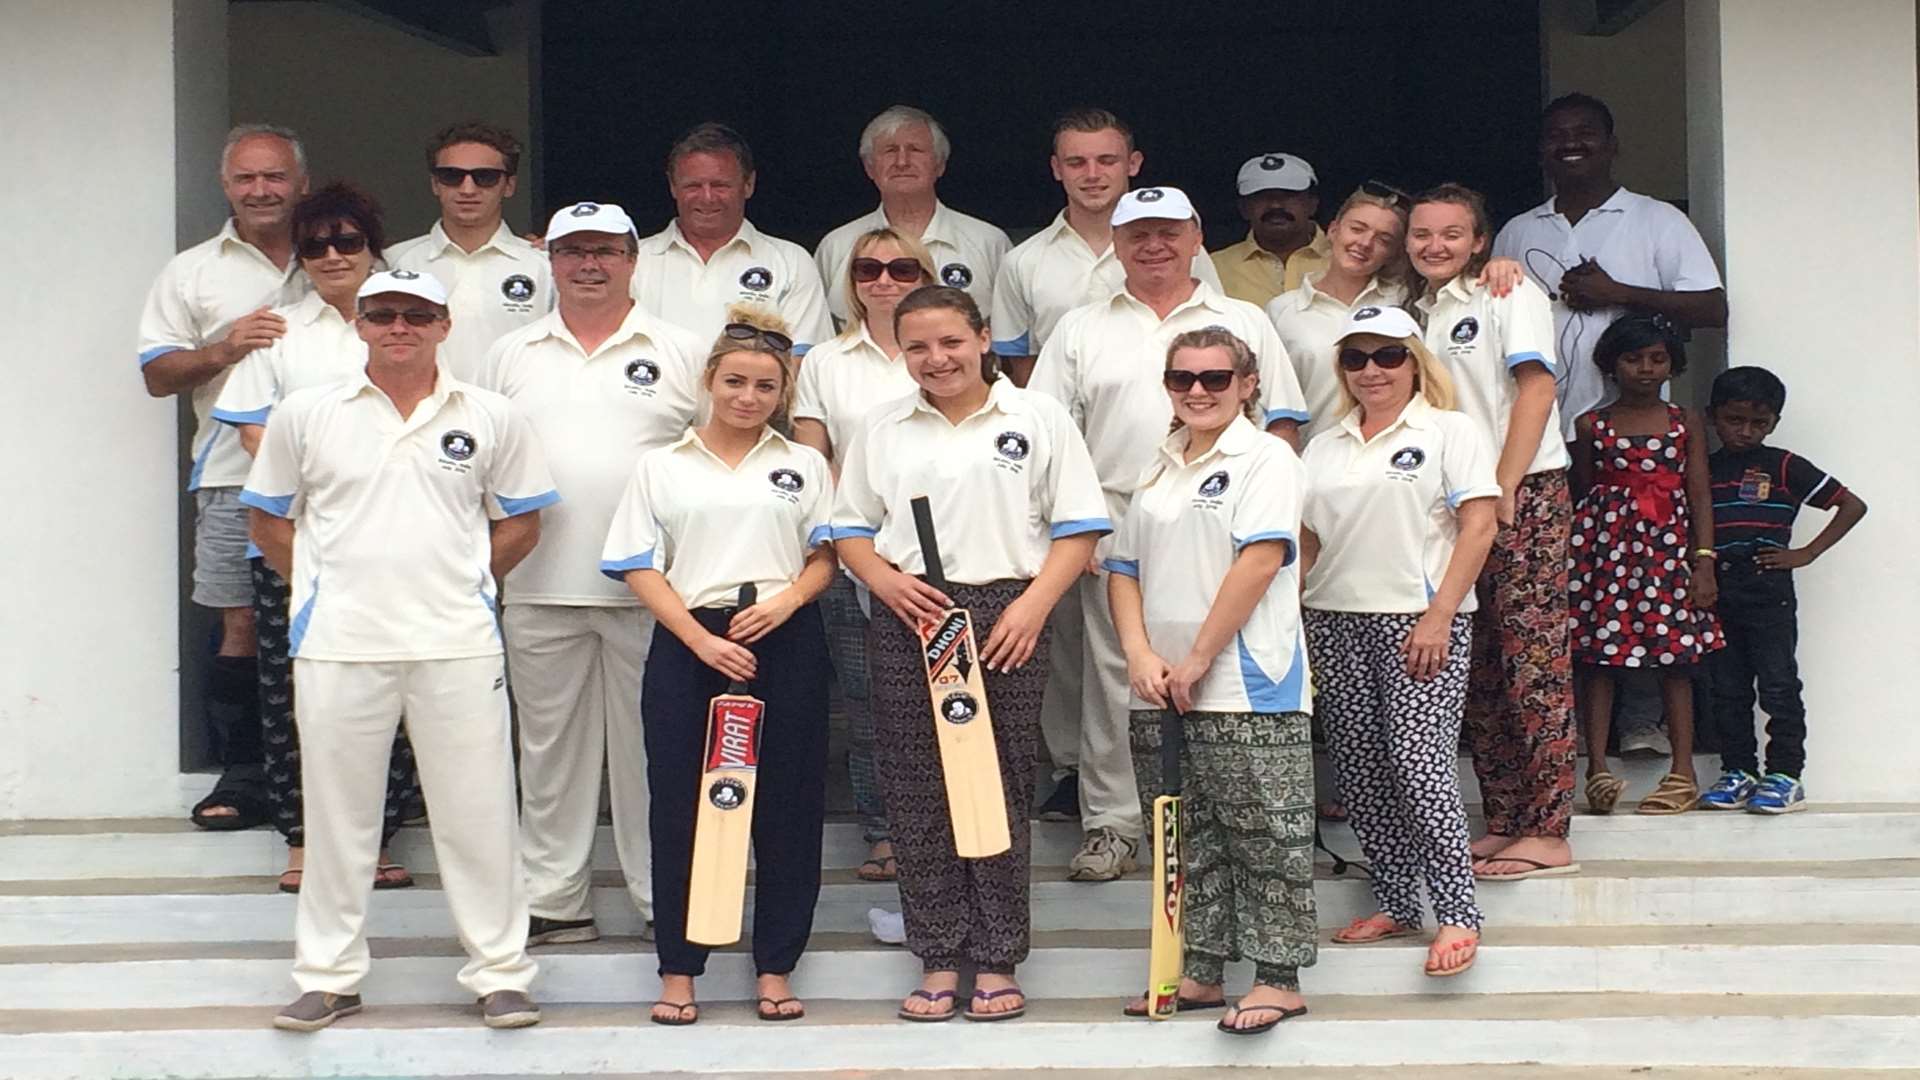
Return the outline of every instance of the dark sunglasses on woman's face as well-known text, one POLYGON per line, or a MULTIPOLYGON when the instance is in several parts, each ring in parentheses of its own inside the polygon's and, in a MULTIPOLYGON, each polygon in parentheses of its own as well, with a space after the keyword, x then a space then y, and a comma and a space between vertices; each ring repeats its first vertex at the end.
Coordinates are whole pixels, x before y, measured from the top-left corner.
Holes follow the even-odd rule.
POLYGON ((435 311, 416 309, 400 310, 383 308, 367 310, 359 313, 358 319, 377 326, 390 326, 398 319, 403 319, 409 326, 421 328, 431 325, 440 319, 440 315, 435 311))
POLYGON ((870 283, 879 279, 883 272, 897 282, 912 283, 920 281, 924 275, 924 269, 917 259, 904 257, 886 261, 865 257, 853 259, 851 263, 851 276, 855 282, 870 283))
POLYGON ((794 341, 787 335, 777 331, 765 330, 748 324, 735 322, 726 324, 723 330, 724 336, 732 340, 749 341, 758 339, 779 352, 790 352, 794 341))
POLYGON ((1342 349, 1338 356, 1340 366, 1347 372, 1360 372, 1371 362, 1384 370, 1394 370, 1405 364, 1412 351, 1405 345, 1389 345, 1370 352, 1354 348, 1342 349))
POLYGON ((366 236, 356 233, 335 233, 328 236, 316 236, 301 241, 298 245, 298 252, 301 258, 311 260, 319 259, 325 257, 330 247, 340 255, 351 256, 359 253, 366 248, 366 236))
POLYGON ((461 186, 464 180, 470 176, 479 188, 493 188, 509 175, 505 170, 496 168, 467 169, 454 167, 435 167, 430 169, 431 176, 442 186, 453 188, 461 186))
POLYGON ((1163 382, 1166 388, 1172 391, 1182 393, 1190 391, 1197 382, 1206 391, 1213 393, 1225 391, 1231 385, 1235 372, 1231 369, 1212 369, 1198 372, 1175 369, 1163 371, 1163 382))

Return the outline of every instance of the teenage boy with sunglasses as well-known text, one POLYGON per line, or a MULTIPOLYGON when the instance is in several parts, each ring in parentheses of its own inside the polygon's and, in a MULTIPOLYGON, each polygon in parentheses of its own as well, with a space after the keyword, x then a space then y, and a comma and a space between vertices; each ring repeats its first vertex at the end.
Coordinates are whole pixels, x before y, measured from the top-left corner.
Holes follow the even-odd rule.
POLYGON ((388 254, 392 267, 430 274, 448 284, 453 324, 440 352, 441 360, 456 378, 477 382, 487 349, 499 338, 548 313, 554 304, 552 276, 546 258, 531 244, 514 233, 504 222, 504 201, 516 193, 521 144, 510 132, 485 123, 465 122, 441 130, 426 146, 430 188, 443 213, 427 233, 395 245, 388 254))

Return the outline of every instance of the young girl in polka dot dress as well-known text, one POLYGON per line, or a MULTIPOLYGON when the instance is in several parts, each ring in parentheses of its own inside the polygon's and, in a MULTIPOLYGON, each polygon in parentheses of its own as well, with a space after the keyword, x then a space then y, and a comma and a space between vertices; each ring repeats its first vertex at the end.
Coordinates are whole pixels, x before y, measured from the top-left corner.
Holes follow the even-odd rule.
POLYGON ((1592 360, 1619 390, 1616 402, 1578 417, 1573 448, 1573 485, 1578 497, 1571 540, 1571 621, 1574 659, 1584 677, 1585 728, 1588 745, 1587 799, 1593 812, 1609 813, 1626 785, 1607 770, 1607 747, 1617 668, 1655 669, 1662 673, 1662 695, 1673 753, 1671 771, 1639 806, 1641 814, 1671 814, 1693 809, 1699 794, 1692 762, 1693 724, 1691 673, 1702 657, 1723 644, 1710 609, 1717 598, 1705 423, 1695 411, 1671 405, 1660 396, 1667 381, 1686 369, 1683 345, 1671 324, 1655 316, 1627 316, 1609 326, 1596 345, 1592 360))

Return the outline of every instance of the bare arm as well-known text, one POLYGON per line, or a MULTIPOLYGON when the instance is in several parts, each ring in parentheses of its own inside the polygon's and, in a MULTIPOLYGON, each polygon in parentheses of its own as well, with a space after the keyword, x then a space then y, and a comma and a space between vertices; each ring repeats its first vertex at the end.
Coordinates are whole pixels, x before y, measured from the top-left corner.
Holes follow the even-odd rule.
POLYGON ((491 571, 497 582, 502 580, 535 548, 540 536, 540 515, 537 510, 490 522, 491 571))
POLYGON ((1754 560, 1768 570, 1789 570, 1808 565, 1836 544, 1864 517, 1868 509, 1867 504, 1850 491, 1846 491, 1842 496, 1834 515, 1810 543, 1800 548, 1762 550, 1754 560))
POLYGON ((249 508, 250 539, 261 551, 266 562, 285 579, 291 580, 293 575, 292 562, 292 550, 295 527, 293 521, 255 508, 249 508))
POLYGON ((837 564, 831 545, 821 545, 808 553, 801 572, 790 585, 769 599, 761 601, 736 613, 730 623, 726 637, 732 641, 748 644, 759 640, 783 624, 801 607, 814 600, 831 584, 837 564))
POLYGON ((1250 544, 1241 550, 1222 581, 1188 655, 1175 663, 1168 677, 1168 688, 1176 711, 1185 712, 1191 709, 1193 688, 1206 674, 1218 654, 1244 626, 1290 555, 1291 542, 1270 540, 1250 544))
POLYGON ((792 426, 792 431, 794 440, 819 452, 830 464, 835 482, 838 483, 839 473, 838 463, 835 459, 828 430, 823 422, 816 419, 794 419, 792 426))
POLYGON ((141 373, 150 397, 164 397, 192 390, 220 374, 253 350, 270 344, 286 331, 285 320, 269 308, 263 307, 235 321, 222 339, 197 349, 180 349, 162 354, 141 367, 141 373))
POLYGON ((915 626, 921 621, 938 617, 951 603, 945 594, 913 576, 906 574, 878 556, 871 537, 847 537, 833 541, 835 550, 842 563, 908 626, 915 626))
POLYGON ((1024 666, 1031 658, 1048 618, 1064 592, 1081 577, 1094 553, 1097 537, 1090 532, 1056 538, 1052 541, 1040 571, 995 622, 981 648, 982 659, 989 669, 1004 671, 1024 666))
POLYGON ((1036 357, 1030 356, 1004 356, 999 359, 1003 369, 1015 385, 1022 388, 1026 387, 1034 368, 1036 357))
POLYGON ((1284 440, 1298 453, 1301 448, 1301 443, 1298 421, 1287 418, 1280 418, 1267 425, 1268 432, 1284 440))
POLYGON ((1114 623, 1127 659, 1130 686, 1144 700, 1163 708, 1167 707, 1167 678, 1171 668, 1153 649, 1145 629, 1143 597, 1138 580, 1126 574, 1110 573, 1108 581, 1108 596, 1114 623))
POLYGON ((1496 499, 1483 497, 1465 502, 1456 511, 1458 535, 1440 586, 1429 599, 1429 606, 1409 631, 1401 647, 1409 677, 1423 681, 1432 679, 1445 667, 1451 647, 1452 622, 1461 604, 1474 587, 1498 529, 1496 499))
POLYGON ((755 656, 748 648, 712 633, 699 623, 659 570, 637 569, 626 572, 624 579, 630 590, 654 616, 656 620, 709 666, 730 678, 745 681, 753 677, 757 669, 755 656))
POLYGON ((1592 446, 1593 413, 1589 412, 1578 417, 1575 422, 1575 437, 1571 455, 1572 460, 1570 480, 1572 497, 1577 500, 1591 489, 1594 479, 1594 462, 1592 446))
POLYGON ((1299 572, 1304 588, 1304 582, 1318 558, 1321 548, 1320 538, 1312 530, 1302 527, 1300 534, 1300 563, 1299 572))
POLYGON ((1538 451, 1555 399, 1556 388, 1553 375, 1542 365, 1530 362, 1521 364, 1512 370, 1517 386, 1517 395, 1511 411, 1507 434, 1496 465, 1496 477, 1502 489, 1500 519, 1502 524, 1512 523, 1514 495, 1538 451))
POLYGON ((1685 484, 1688 501, 1693 511, 1691 525, 1693 546, 1700 550, 1712 550, 1715 545, 1715 538, 1708 448, 1705 433, 1708 429, 1705 419, 1696 410, 1686 409, 1685 420, 1691 436, 1688 441, 1688 455, 1685 464, 1685 484))
POLYGON ((265 432, 265 426, 252 424, 237 425, 237 433, 242 446, 246 453, 251 457, 257 457, 260 444, 265 432))

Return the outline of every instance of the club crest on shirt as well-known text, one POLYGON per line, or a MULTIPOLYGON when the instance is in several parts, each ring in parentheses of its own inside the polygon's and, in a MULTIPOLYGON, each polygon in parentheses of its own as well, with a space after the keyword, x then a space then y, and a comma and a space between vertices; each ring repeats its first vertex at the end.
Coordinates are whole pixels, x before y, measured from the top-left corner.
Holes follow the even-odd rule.
POLYGON ((994 446, 999 455, 1008 460, 1017 462, 1026 459, 1030 452, 1030 442, 1027 436, 1017 431, 1005 431, 996 436, 994 446))
POLYGON ((660 378, 660 367, 655 361, 645 358, 639 358, 627 363, 625 370, 626 378, 631 385, 638 387, 652 387, 660 378))
POLYGON ((795 470, 783 467, 772 470, 768 475, 768 479, 775 492, 790 502, 798 503, 797 495, 805 486, 804 478, 795 470))
POLYGON ((1390 459, 1390 464, 1393 469, 1403 472, 1411 472, 1417 470, 1424 463, 1426 456, 1421 448, 1408 446, 1400 449, 1394 453, 1390 459))
POLYGON ((969 267, 960 263, 950 263, 940 268, 940 277, 943 284, 949 287, 963 289, 971 285, 973 281, 973 273, 969 267))
POLYGON ((746 795, 745 785, 738 779, 731 777, 720 777, 708 788, 707 797, 712 806, 724 811, 738 809, 743 805, 746 795))
POLYGON ((1480 328, 1477 318, 1467 315, 1456 322, 1449 334, 1451 341, 1457 344, 1467 344, 1473 342, 1478 336, 1480 328))
POLYGON ((773 285, 773 275, 771 270, 763 266, 752 266, 742 273, 739 279, 739 284, 745 289, 755 292, 767 292, 773 285))
POLYGON ((1198 489, 1198 494, 1205 498, 1217 498, 1227 490, 1230 484, 1230 474, 1222 469, 1211 474, 1202 481, 1198 489))
POLYGON ((948 694, 942 701, 940 707, 940 714, 943 720, 956 725, 966 724, 975 718, 979 711, 978 703, 968 692, 957 690, 948 694))
POLYGON ((449 459, 458 462, 464 462, 470 459, 477 449, 477 443, 470 433, 455 428, 444 433, 439 441, 443 455, 449 459))
POLYGON ((530 301, 534 293, 534 282, 529 276, 522 274, 513 274, 504 279, 501 284, 501 291, 506 300, 514 304, 524 304, 530 301))

